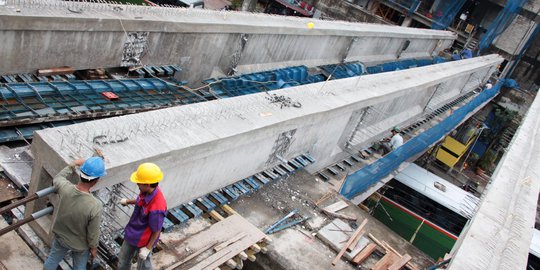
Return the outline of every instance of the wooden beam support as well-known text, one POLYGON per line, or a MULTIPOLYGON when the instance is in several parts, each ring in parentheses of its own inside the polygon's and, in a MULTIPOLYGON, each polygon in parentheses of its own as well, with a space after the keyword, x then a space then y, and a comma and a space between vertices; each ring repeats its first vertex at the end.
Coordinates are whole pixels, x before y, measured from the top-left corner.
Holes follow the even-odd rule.
MULTIPOLYGON (((363 228, 363 227, 361 224, 349 239, 348 241, 335 258, 332 262, 332 266, 333 264, 335 266, 336 264, 340 259, 346 251, 347 249, 355 239, 361 232, 363 228)), ((367 224, 367 220, 366 218, 362 224, 365 226, 366 222, 367 224)))
POLYGON ((400 269, 408 263, 412 258, 409 254, 406 254, 398 260, 387 269, 390 270, 398 270, 400 269))
POLYGON ((364 220, 359 227, 361 230, 361 232, 355 237, 351 243, 347 248, 348 253, 349 252, 353 250, 356 246, 363 235, 365 231, 363 229, 367 223, 368 221, 368 219, 364 219, 364 220))
POLYGON ((227 214, 231 215, 238 214, 237 212, 228 205, 222 205, 221 207, 227 214))
POLYGON ((226 219, 223 216, 216 211, 214 210, 213 210, 209 212, 210 217, 211 217, 217 221, 220 221, 226 219))
POLYGON ((374 270, 385 270, 397 260, 399 260, 399 256, 396 254, 392 252, 388 252, 385 256, 374 265, 371 269, 374 270))
POLYGON ((352 262, 356 264, 360 264, 365 260, 376 250, 377 246, 375 243, 369 243, 366 247, 359 252, 352 260, 352 262))

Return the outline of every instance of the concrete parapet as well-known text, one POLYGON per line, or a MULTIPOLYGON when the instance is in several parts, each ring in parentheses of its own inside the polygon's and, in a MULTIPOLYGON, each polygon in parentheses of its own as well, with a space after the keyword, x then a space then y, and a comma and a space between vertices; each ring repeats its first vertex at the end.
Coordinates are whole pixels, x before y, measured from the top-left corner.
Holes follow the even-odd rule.
POLYGON ((180 78, 196 85, 203 79, 216 75, 250 72, 301 64, 312 66, 357 60, 372 63, 403 59, 429 57, 450 46, 456 36, 450 32, 382 25, 336 21, 323 21, 312 19, 237 12, 200 10, 194 9, 156 7, 45 0, 6 0, 4 5, 0 5, 0 36, 3 45, 0 49, 0 74, 31 72, 41 68, 68 66, 78 69, 140 65, 180 65, 184 70, 180 78), (308 22, 314 22, 314 28, 308 28, 308 22))

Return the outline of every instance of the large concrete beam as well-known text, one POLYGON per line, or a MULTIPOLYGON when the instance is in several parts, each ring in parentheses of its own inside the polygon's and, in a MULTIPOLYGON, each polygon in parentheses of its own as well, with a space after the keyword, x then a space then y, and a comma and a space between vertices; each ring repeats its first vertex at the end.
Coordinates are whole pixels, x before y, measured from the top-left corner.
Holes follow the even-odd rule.
POLYGON ((0 5, 0 60, 0 74, 32 72, 37 69, 59 66, 70 66, 77 69, 139 65, 180 65, 184 70, 180 78, 194 84, 213 75, 252 72, 301 64, 311 66, 357 60, 369 63, 433 56, 451 45, 456 36, 449 32, 381 25, 318 20, 237 12, 222 12, 191 9, 118 5, 49 0, 6 0, 4 5, 0 5), (314 28, 307 27, 310 21, 314 21, 314 28))
POLYGON ((462 233, 452 252, 453 256, 448 269, 527 269, 527 261, 537 213, 537 205, 540 188, 540 120, 538 116, 540 112, 540 99, 536 97, 526 116, 494 173, 481 201, 478 211, 462 233))
POLYGON ((247 177, 281 162, 279 157, 287 159, 308 152, 317 159, 314 170, 331 164, 347 145, 346 139, 359 130, 366 133, 375 126, 380 129, 387 129, 422 114, 439 85, 453 85, 448 90, 458 95, 462 92, 472 90, 485 81, 489 72, 501 62, 502 58, 492 55, 471 59, 423 67, 301 86, 275 91, 271 94, 282 95, 302 104, 302 108, 290 107, 281 107, 279 103, 270 103, 267 93, 262 93, 171 108, 156 111, 106 119, 39 131, 35 134, 32 148, 35 159, 31 184, 31 191, 51 184, 48 175, 53 175, 73 159, 92 155, 95 147, 100 148, 106 157, 108 174, 96 189, 120 183, 128 183, 129 174, 141 163, 147 161, 155 162, 163 168, 166 176, 162 186, 170 208, 247 177), (358 112, 382 104, 396 108, 389 110, 385 120, 371 126, 359 126, 358 112), (480 73, 483 77, 471 79, 470 73, 480 73), (100 137, 101 144, 95 144, 95 137, 100 137), (452 84, 451 81, 460 81, 460 84, 452 84), (471 88, 464 90, 463 85, 471 88))

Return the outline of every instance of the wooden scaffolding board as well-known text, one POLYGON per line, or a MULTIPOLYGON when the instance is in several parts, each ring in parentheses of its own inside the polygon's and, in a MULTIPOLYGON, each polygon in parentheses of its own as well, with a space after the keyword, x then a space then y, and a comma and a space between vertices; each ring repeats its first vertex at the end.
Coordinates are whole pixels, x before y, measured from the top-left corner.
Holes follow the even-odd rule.
POLYGON ((224 264, 229 263, 231 259, 248 249, 253 245, 263 240, 266 235, 256 227, 239 215, 232 215, 212 225, 207 229, 193 235, 189 236, 171 233, 161 239, 164 249, 155 254, 153 261, 158 265, 153 266, 157 269, 214 269, 224 264))

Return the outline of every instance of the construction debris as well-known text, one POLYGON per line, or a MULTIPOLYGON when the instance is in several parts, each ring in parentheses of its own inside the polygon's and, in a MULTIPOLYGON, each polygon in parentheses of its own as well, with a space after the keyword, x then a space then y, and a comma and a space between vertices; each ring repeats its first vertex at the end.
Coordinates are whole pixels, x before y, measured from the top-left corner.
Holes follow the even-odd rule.
POLYGON ((346 244, 341 250, 335 258, 332 263, 332 265, 336 266, 335 265, 337 262, 343 255, 346 251, 351 250, 349 247, 354 243, 356 245, 354 245, 355 247, 358 242, 359 238, 361 237, 363 233, 362 231, 364 227, 367 223, 367 219, 365 219, 362 223, 356 230, 349 239, 346 244))
MULTIPOLYGON (((354 239, 351 240, 352 235, 356 236, 360 233, 355 231, 355 234, 347 233, 354 230, 345 222, 339 219, 334 219, 334 220, 319 230, 317 234, 317 237, 327 244, 333 249, 341 253, 342 250, 347 248, 351 244, 354 239)), ((359 241, 357 242, 356 246, 352 247, 351 253, 346 251, 338 257, 344 256, 347 260, 352 260, 370 241, 364 237, 360 237, 359 241)))
POLYGON ((10 148, 6 146, 0 146, 0 165, 3 169, 6 174, 19 188, 26 189, 30 182, 32 168, 31 167, 33 159, 29 150, 29 146, 20 147, 14 148, 10 148))
POLYGON ((288 214, 284 217, 273 224, 267 229, 265 231, 266 234, 272 234, 274 233, 293 226, 302 222, 310 218, 308 217, 301 217, 294 219, 291 218, 295 215, 298 215, 299 210, 295 209, 288 214))
POLYGON ((334 213, 339 211, 347 207, 348 207, 348 203, 344 201, 340 200, 339 201, 331 205, 325 207, 321 210, 334 213))

